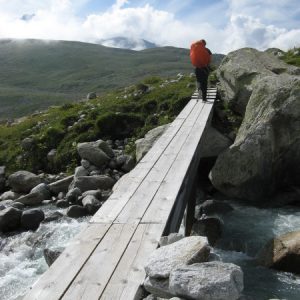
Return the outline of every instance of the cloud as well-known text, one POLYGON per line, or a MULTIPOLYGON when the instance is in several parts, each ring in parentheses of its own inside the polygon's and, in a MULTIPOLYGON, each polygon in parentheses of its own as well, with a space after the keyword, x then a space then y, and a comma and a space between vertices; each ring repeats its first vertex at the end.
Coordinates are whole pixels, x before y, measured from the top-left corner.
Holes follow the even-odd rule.
POLYGON ((207 7, 191 6, 191 13, 180 19, 176 13, 180 8, 180 3, 176 0, 171 1, 178 4, 177 9, 172 12, 166 9, 158 9, 148 3, 138 6, 132 6, 129 0, 117 0, 108 10, 91 14, 87 16, 80 16, 80 12, 90 0, 47 0, 43 1, 31 0, 24 1, 16 0, 0 0, 1 9, 0 16, 0 38, 28 38, 74 40, 88 42, 93 42, 118 36, 123 36, 136 39, 140 38, 145 39, 160 45, 170 45, 188 48, 192 41, 204 37, 213 52, 223 53, 243 47, 253 47, 263 50, 269 47, 278 47, 285 50, 291 47, 299 45, 300 37, 299 26, 294 26, 297 22, 296 16, 299 11, 297 3, 293 0, 286 0, 277 5, 272 0, 223 0, 207 7), (34 15, 33 17, 22 20, 23 15, 34 15), (290 19, 282 17, 285 12, 290 19), (218 20, 213 21, 211 16, 218 20))

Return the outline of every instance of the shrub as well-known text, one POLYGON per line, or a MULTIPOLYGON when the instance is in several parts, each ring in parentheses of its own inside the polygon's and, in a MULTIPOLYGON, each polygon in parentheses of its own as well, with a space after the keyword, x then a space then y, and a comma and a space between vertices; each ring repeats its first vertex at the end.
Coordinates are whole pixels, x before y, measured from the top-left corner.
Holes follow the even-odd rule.
POLYGON ((143 112, 148 114, 151 113, 155 112, 157 108, 157 101, 153 100, 150 100, 142 104, 142 110, 143 112))
POLYGON ((54 127, 48 127, 41 137, 40 141, 49 149, 56 148, 57 146, 63 138, 65 134, 64 130, 60 129, 62 128, 54 127))
POLYGON ((141 115, 137 114, 129 113, 107 113, 99 117, 97 121, 98 133, 102 138, 113 139, 123 139, 132 136, 137 128, 144 125, 144 119, 141 115))
POLYGON ((186 105, 190 100, 190 96, 186 97, 180 97, 176 100, 172 102, 169 112, 174 115, 176 115, 180 113, 181 111, 186 105))
POLYGON ((144 84, 156 84, 161 82, 163 80, 159 77, 155 76, 148 76, 150 77, 146 77, 143 81, 144 84))

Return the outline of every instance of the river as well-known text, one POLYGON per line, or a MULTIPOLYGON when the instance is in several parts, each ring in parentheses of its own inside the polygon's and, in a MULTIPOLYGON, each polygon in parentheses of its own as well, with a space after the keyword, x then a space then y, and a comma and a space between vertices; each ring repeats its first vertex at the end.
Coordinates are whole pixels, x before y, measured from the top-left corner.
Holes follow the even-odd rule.
MULTIPOLYGON (((231 202, 235 210, 223 216, 223 236, 214 249, 216 259, 237 264, 243 268, 245 288, 244 293, 247 298, 256 300, 277 299, 300 300, 300 277, 290 273, 274 271, 257 265, 255 261, 255 256, 262 247, 271 237, 295 230, 300 230, 300 210, 293 208, 260 209, 231 202)), ((43 256, 43 248, 49 248, 55 250, 62 250, 71 238, 82 229, 88 218, 74 219, 62 219, 58 221, 42 224, 36 232, 31 231, 7 236, 2 235, 0 245, 0 300, 20 300, 29 287, 37 280, 40 275, 48 269, 43 256)), ((47 213, 57 209, 47 205, 43 210, 47 213)))

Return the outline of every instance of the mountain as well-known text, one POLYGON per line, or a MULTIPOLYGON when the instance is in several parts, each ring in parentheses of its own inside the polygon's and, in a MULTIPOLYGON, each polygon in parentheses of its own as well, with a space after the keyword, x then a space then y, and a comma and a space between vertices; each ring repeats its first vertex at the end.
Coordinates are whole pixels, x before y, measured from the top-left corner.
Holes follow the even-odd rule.
POLYGON ((56 105, 83 99, 88 93, 93 91, 100 95, 109 90, 134 84, 149 76, 160 76, 164 77, 171 76, 181 73, 188 73, 193 71, 189 58, 189 50, 175 47, 164 47, 147 49, 140 51, 136 51, 125 49, 109 48, 101 45, 78 42, 62 41, 27 40, 0 40, 0 59, 1 63, 0 74, 0 119, 23 116, 38 110, 42 110, 52 105, 56 105))
POLYGON ((108 39, 100 40, 98 43, 104 46, 116 48, 126 49, 137 50, 141 50, 159 47, 159 46, 154 43, 148 41, 143 39, 138 39, 122 37, 115 37, 108 39))

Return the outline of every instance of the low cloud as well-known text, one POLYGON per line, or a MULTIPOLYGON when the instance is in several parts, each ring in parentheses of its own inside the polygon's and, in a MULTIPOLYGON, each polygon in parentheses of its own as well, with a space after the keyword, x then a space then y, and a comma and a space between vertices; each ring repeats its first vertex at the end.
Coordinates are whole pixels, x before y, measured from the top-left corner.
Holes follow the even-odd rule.
MULTIPOLYGON (((187 48, 194 39, 205 38, 213 52, 224 53, 243 47, 252 47, 263 50, 269 47, 276 47, 286 50, 294 46, 299 46, 300 40, 300 29, 271 25, 270 20, 272 16, 278 14, 278 10, 272 9, 268 16, 264 10, 256 18, 250 14, 258 12, 258 8, 252 3, 261 1, 240 0, 224 0, 222 6, 218 5, 215 9, 220 9, 214 15, 222 15, 223 21, 214 23, 202 18, 193 18, 190 24, 188 17, 183 21, 177 18, 175 14, 164 10, 159 10, 148 4, 138 7, 130 7, 130 0, 118 0, 105 12, 91 14, 84 18, 78 17, 78 12, 88 0, 50 0, 42 1, 29 0, 17 5, 20 1, 15 0, 7 1, 0 0, 2 9, 0 13, 0 38, 26 38, 71 40, 89 42, 94 42, 118 36, 123 36, 136 39, 140 38, 145 39, 160 45, 170 45, 187 48), (227 11, 221 11, 224 7, 226 2, 227 11), (261 19, 265 16, 266 23, 261 19), (220 23, 224 24, 220 29, 220 23), (16 10, 12 9, 15 4, 16 10)), ((287 5, 280 7, 286 12, 287 5)))

